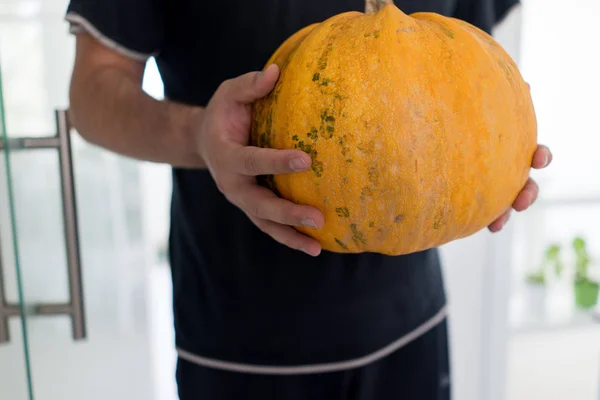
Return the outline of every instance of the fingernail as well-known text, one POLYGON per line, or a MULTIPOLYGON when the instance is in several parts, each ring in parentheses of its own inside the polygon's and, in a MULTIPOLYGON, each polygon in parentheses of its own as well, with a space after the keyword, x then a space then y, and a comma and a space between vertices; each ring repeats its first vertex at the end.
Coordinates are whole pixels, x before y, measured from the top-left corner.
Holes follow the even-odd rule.
POLYGON ((319 252, 316 254, 311 253, 307 250, 303 248, 301 248, 301 252, 302 251, 308 255, 314 257, 318 256, 321 253, 319 252))
POLYGON ((549 161, 549 156, 550 155, 546 154, 544 159, 543 166, 546 167, 548 165, 549 161))
POLYGON ((257 74, 257 79, 261 79, 264 75, 267 70, 273 67, 273 64, 270 64, 265 68, 259 71, 258 76, 257 74))
POLYGON ((290 166, 292 170, 297 171, 302 171, 307 169, 307 163, 301 158, 295 158, 297 159, 292 159, 290 162, 290 166))
POLYGON ((301 225, 308 227, 310 227, 314 229, 317 229, 317 227, 315 223, 312 219, 308 218, 305 218, 301 220, 301 225))

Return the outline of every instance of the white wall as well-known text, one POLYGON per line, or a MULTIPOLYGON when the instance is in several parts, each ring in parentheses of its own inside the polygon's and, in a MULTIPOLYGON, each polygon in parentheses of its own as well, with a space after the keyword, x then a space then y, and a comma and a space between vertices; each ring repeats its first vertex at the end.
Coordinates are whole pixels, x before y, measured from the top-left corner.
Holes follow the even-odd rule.
POLYGON ((441 249, 450 313, 451 376, 452 380, 453 398, 464 400, 480 400, 482 370, 481 372, 482 320, 483 293, 481 287, 484 277, 483 268, 486 258, 487 242, 485 233, 476 235, 447 245, 441 249))

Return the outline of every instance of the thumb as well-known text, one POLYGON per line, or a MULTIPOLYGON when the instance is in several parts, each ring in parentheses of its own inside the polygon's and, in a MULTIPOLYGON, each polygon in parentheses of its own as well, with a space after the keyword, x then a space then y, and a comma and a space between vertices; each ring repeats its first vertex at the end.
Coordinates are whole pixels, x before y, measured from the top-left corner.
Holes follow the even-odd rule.
POLYGON ((249 104, 267 95, 274 87, 279 75, 279 67, 275 64, 271 64, 265 70, 258 72, 250 72, 230 80, 226 88, 224 95, 228 100, 238 102, 244 104, 249 104))

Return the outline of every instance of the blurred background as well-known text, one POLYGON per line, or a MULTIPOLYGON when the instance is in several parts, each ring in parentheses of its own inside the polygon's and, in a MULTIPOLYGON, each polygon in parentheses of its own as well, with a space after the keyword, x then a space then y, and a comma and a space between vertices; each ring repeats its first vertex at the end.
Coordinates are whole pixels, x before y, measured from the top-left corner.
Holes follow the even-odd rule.
MULTIPOLYGON (((68 106, 68 81, 74 58, 74 41, 63 18, 67 0, 0 0, 0 63, 3 106, 0 149, 0 400, 175 400, 173 335, 171 315, 170 276, 165 254, 169 220, 170 172, 167 166, 131 161, 87 144, 68 125, 63 112, 68 106)), ((598 295, 600 260, 600 178, 598 170, 600 142, 600 53, 597 38, 600 0, 570 0, 568 9, 559 0, 524 0, 496 29, 494 36, 511 53, 531 87, 538 116, 540 142, 549 145, 555 156, 552 166, 545 171, 532 173, 541 186, 540 199, 530 211, 514 216, 501 234, 480 233, 442 248, 448 295, 450 302, 454 398, 458 400, 600 400, 600 317, 598 295)), ((162 83, 152 59, 147 68, 143 89, 157 98, 162 98, 162 83)))

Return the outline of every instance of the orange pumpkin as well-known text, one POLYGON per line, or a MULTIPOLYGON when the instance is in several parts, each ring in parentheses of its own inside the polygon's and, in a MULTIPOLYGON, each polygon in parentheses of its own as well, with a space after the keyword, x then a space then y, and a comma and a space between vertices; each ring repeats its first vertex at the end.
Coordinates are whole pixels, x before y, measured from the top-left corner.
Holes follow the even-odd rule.
POLYGON ((324 212, 325 224, 320 230, 298 227, 299 231, 317 239, 325 250, 350 253, 369 252, 397 255, 424 250, 473 234, 490 224, 510 206, 526 182, 537 143, 536 117, 529 90, 513 60, 491 36, 466 22, 432 13, 405 14, 391 3, 369 13, 347 12, 300 30, 284 42, 266 64, 276 63, 282 72, 275 88, 267 97, 253 104, 252 145, 279 149, 300 148, 312 157, 312 168, 306 172, 268 177, 271 188, 282 197, 298 203, 314 206, 324 212))

